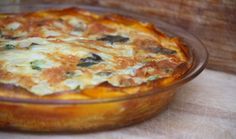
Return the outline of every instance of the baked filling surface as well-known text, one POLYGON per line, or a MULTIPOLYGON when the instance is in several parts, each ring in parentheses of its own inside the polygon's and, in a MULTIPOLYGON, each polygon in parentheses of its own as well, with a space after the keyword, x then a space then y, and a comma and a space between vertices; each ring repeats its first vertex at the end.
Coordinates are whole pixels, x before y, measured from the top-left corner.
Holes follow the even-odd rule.
MULTIPOLYGON (((0 82, 1 84, 0 89, 3 93, 1 86, 10 85, 21 88, 34 95, 41 96, 63 92, 80 92, 84 90, 89 90, 93 92, 98 91, 101 84, 106 83, 115 88, 133 87, 153 81, 183 74, 187 70, 189 62, 188 53, 186 47, 176 38, 171 38, 162 33, 150 24, 138 21, 118 15, 100 15, 79 9, 73 8, 59 10, 48 10, 16 15, 0 15, 0 82)), ((10 88, 3 87, 6 90, 10 88)))

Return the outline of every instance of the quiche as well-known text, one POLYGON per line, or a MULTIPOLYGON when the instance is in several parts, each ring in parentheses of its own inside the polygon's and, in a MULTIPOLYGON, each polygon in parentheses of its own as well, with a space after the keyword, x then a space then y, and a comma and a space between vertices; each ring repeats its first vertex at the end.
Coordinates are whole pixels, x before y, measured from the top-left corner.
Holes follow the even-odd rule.
POLYGON ((167 36, 151 24, 116 14, 110 14, 102 15, 76 8, 66 8, 68 9, 43 10, 29 13, 13 14, 0 14, 0 96, 24 98, 61 99, 88 99, 111 98, 136 94, 151 90, 156 88, 170 85, 188 71, 191 64, 191 60, 189 50, 180 39, 167 36))

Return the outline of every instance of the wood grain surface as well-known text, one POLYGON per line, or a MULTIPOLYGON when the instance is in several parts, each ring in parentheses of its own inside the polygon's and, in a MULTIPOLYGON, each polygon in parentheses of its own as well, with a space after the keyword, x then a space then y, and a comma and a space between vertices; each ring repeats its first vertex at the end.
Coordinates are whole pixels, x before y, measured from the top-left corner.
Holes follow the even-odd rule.
POLYGON ((159 115, 152 119, 140 124, 124 128, 111 131, 107 131, 87 134, 72 134, 37 135, 22 133, 0 132, 0 139, 37 139, 41 138, 50 139, 158 139, 222 139, 236 139, 236 92, 235 94, 236 86, 236 75, 228 74, 220 72, 208 70, 205 70, 202 74, 179 90, 174 100, 168 108, 159 115))
POLYGON ((183 28, 194 34, 201 39, 210 52, 210 56, 208 66, 208 68, 225 71, 227 72, 236 73, 236 0, 69 0, 53 0, 55 1, 47 0, 40 0, 36 2, 31 0, 18 0, 17 2, 28 4, 31 3, 33 4, 38 3, 71 3, 80 4, 82 3, 94 5, 100 5, 104 6, 117 8, 124 9, 137 12, 148 16, 152 15, 155 18, 165 21, 183 28))

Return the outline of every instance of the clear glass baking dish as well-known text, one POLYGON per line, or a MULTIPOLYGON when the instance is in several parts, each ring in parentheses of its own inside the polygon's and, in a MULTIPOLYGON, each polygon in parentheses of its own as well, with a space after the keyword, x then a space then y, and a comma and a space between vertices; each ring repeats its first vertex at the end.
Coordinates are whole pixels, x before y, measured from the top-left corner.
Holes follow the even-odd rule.
POLYGON ((8 97, 4 97, 0 96, 0 128, 6 130, 32 131, 33 132, 86 132, 117 128, 141 122, 157 114, 167 106, 172 100, 177 88, 182 86, 197 76, 205 67, 207 63, 208 54, 206 49, 198 38, 182 29, 156 19, 155 18, 145 17, 131 12, 109 8, 84 5, 58 4, 47 4, 25 5, 13 4, 11 5, 4 5, 0 6, 0 13, 17 13, 26 12, 44 9, 57 8, 77 7, 101 14, 112 13, 116 13, 154 24, 162 31, 170 36, 176 36, 182 39, 189 49, 191 54, 192 62, 190 69, 177 80, 168 86, 161 88, 156 88, 150 91, 144 93, 140 93, 123 97, 86 100, 65 100, 35 99, 8 97))

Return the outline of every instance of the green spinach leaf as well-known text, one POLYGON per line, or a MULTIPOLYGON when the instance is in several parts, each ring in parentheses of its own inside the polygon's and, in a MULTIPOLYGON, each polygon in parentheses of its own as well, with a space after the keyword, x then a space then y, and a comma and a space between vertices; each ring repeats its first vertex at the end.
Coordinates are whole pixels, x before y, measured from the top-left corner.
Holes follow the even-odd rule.
POLYGON ((111 43, 112 44, 116 42, 126 42, 130 39, 128 37, 124 37, 119 35, 106 35, 101 38, 99 38, 96 40, 102 41, 106 41, 111 43))

